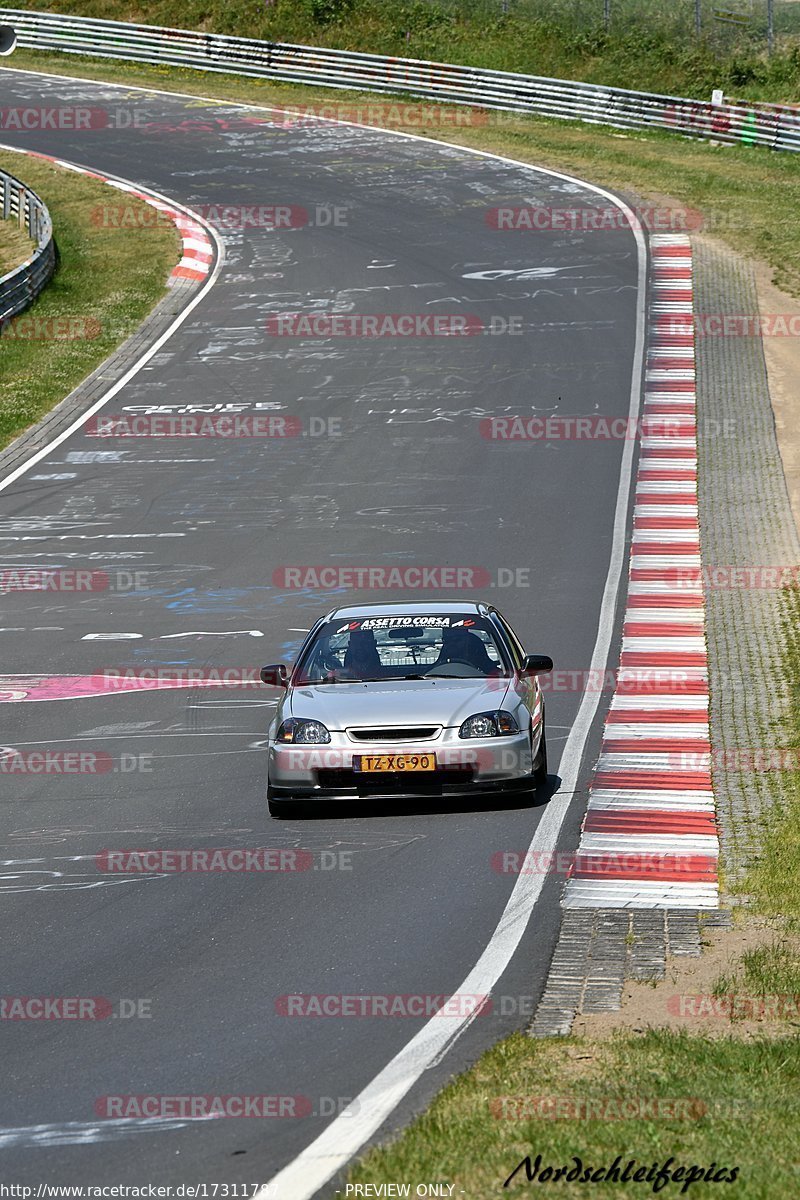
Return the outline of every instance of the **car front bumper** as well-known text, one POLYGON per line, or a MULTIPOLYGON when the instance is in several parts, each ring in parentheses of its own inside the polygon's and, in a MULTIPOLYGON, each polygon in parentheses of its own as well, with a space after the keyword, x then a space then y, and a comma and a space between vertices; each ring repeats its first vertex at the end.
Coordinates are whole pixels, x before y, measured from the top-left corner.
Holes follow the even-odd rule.
POLYGON ((272 799, 305 799, 412 798, 428 796, 454 796, 533 787, 530 737, 526 731, 506 738, 459 739, 456 731, 444 730, 438 738, 417 742, 375 742, 354 744, 344 733, 332 733, 330 744, 308 746, 270 745, 268 761, 268 793, 272 799), (359 755, 382 756, 399 755, 436 755, 436 769, 431 771, 366 772, 353 770, 353 757, 359 755))

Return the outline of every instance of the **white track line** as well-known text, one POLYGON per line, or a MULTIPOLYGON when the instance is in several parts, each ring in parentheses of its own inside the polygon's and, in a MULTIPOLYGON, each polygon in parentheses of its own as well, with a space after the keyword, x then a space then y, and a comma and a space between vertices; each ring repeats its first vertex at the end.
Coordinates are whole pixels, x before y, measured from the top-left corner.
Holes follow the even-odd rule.
POLYGON ((3 491, 51 452, 57 446, 81 428, 90 417, 106 405, 147 363, 182 324, 215 284, 225 260, 225 247, 216 230, 190 209, 153 190, 120 178, 43 154, 0 143, 0 150, 29 155, 81 173, 88 172, 90 177, 102 176, 103 180, 116 187, 136 192, 137 196, 143 199, 149 197, 185 214, 206 229, 217 246, 217 264, 204 285, 158 339, 102 397, 24 463, 0 480, 0 492, 3 491))
MULTIPOLYGON (((254 1200, 310 1200, 376 1132, 425 1071, 436 1063, 475 1018, 473 1014, 456 1022, 433 1017, 353 1101, 353 1112, 337 1116, 324 1131, 255 1195, 254 1200)), ((645 352, 647 244, 632 210, 611 192, 577 178, 510 158, 414 134, 392 131, 353 122, 319 119, 323 123, 371 129, 388 137, 419 141, 509 165, 583 187, 604 198, 625 214, 637 247, 637 310, 633 367, 628 418, 634 422, 639 416, 645 352)), ((497 926, 474 968, 455 993, 490 994, 506 969, 518 945, 543 886, 544 876, 519 876, 497 926)), ((561 762, 566 764, 559 790, 553 795, 535 831, 528 853, 554 853, 560 832, 574 793, 584 748, 600 699, 600 690, 586 690, 563 750, 561 762)), ((634 441, 627 438, 623 448, 614 517, 612 546, 590 669, 599 673, 605 669, 611 644, 617 599, 625 560, 626 525, 631 491, 634 441)), ((219 99, 150 88, 105 84, 101 86, 195 99, 257 111, 279 111, 263 105, 245 105, 219 99)), ((95 411, 141 367, 141 362, 91 412, 95 411)), ((46 77, 86 83, 87 79, 44 73, 46 77)), ((1 488, 32 465, 25 464, 1 488)), ((80 428, 88 413, 73 428, 80 428)))

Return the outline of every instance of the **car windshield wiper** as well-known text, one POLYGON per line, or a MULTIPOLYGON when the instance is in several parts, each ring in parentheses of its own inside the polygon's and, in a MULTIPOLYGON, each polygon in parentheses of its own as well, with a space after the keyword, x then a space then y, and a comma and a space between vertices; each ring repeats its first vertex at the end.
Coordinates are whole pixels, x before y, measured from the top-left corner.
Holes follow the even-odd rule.
POLYGON ((482 676, 468 676, 435 672, 431 674, 428 678, 437 679, 465 679, 486 678, 482 676))
POLYGON ((443 673, 435 672, 431 671, 425 678, 465 679, 474 680, 482 679, 483 680, 490 680, 494 681, 502 679, 509 679, 509 675, 489 675, 479 674, 467 676, 459 674, 443 673))
POLYGON ((344 678, 333 675, 307 681, 306 686, 333 683, 351 683, 376 682, 383 680, 379 677, 350 677, 344 678))

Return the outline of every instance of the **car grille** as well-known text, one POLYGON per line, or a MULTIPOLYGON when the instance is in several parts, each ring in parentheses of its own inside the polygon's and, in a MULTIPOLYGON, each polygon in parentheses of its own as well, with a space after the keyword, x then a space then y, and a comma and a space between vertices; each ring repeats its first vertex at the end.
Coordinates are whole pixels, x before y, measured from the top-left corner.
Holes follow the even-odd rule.
POLYGON ((439 731, 439 726, 425 726, 423 727, 379 727, 357 728, 348 730, 349 735, 353 740, 362 741, 401 741, 422 740, 435 737, 439 731))

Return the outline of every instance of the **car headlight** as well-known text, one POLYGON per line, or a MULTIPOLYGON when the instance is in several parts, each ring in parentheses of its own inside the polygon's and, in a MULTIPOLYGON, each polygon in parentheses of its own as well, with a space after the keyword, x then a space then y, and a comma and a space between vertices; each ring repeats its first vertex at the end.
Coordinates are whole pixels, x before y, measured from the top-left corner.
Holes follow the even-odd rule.
POLYGON ((328 729, 319 721, 290 718, 282 723, 278 731, 276 739, 278 743, 309 744, 329 743, 331 739, 328 729))
POLYGON ((480 738, 509 735, 519 733, 519 727, 513 715, 505 710, 486 712, 474 715, 465 720, 460 728, 459 738, 480 738))

